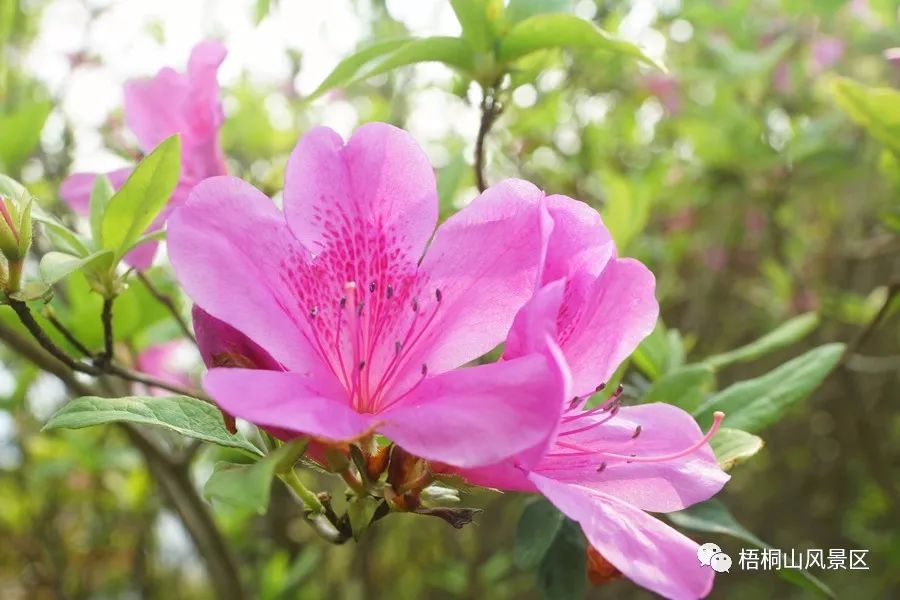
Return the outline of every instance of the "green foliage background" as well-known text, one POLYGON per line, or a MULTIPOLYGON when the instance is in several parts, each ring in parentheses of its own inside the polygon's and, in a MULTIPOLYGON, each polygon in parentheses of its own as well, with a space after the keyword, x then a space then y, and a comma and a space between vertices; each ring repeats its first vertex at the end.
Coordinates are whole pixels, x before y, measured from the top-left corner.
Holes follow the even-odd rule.
MULTIPOLYGON (((691 23, 691 39, 668 43, 666 76, 617 53, 589 48, 541 52, 523 58, 497 90, 504 108, 487 139, 487 179, 521 176, 552 192, 568 194, 598 207, 624 254, 639 257, 656 273, 663 324, 622 373, 627 395, 680 403, 703 419, 718 401, 734 409, 768 395, 783 400, 801 366, 771 371, 811 349, 842 341, 849 350, 831 346, 837 367, 811 396, 799 392, 770 420, 740 422, 765 440, 764 449, 736 467, 721 499, 741 525, 776 548, 868 548, 870 570, 814 572, 840 598, 884 598, 900 588, 900 330, 894 293, 900 277, 900 94, 880 88, 900 88, 900 66, 883 58, 883 49, 900 45, 896 1, 844 2, 834 0, 676 2, 658 18, 657 29, 669 33, 677 21, 691 23), (727 355, 796 316, 812 312, 783 343, 727 355), (843 56, 825 70, 815 68, 814 46, 826 36, 842 40, 843 56), (714 396, 714 391, 768 374, 765 381, 714 396)), ((13 432, 4 443, 16 458, 0 469, 0 591, 3 598, 213 597, 201 562, 189 547, 184 556, 169 556, 158 525, 174 520, 143 464, 120 431, 108 427, 39 434, 47 415, 35 409, 35 397, 52 392, 52 384, 18 355, 4 348, 0 359, 15 383, 0 401, 0 411, 13 432)), ((456 532, 439 520, 399 514, 376 525, 360 542, 332 548, 311 535, 286 489, 275 485, 267 513, 216 503, 214 512, 254 597, 265 598, 515 598, 536 596, 534 571, 517 569, 513 541, 525 497, 467 490, 466 503, 486 509, 475 525, 456 532)), ((0 0, 0 171, 25 182, 43 207, 73 221, 55 195, 72 156, 70 131, 49 150, 41 145, 40 131, 54 101, 17 60, 35 35, 43 3, 0 0)), ((298 135, 316 122, 307 102, 282 86, 264 90, 247 82, 226 90, 228 109, 223 137, 230 170, 272 194, 280 190, 285 159, 298 135), (289 106, 293 119, 289 131, 275 124, 262 106, 273 97, 289 106)), ((364 120, 383 120, 404 126, 411 111, 404 97, 410 70, 365 69, 341 92, 364 120)), ((117 336, 135 353, 150 344, 178 337, 177 326, 140 286, 131 286, 119 301, 117 336)), ((438 170, 443 217, 474 195, 471 140, 453 133, 439 142, 447 158, 438 170)), ((816 593, 769 574, 735 570, 718 578, 712 598, 805 598, 816 593)), ((67 281, 51 305, 91 346, 100 342, 99 299, 89 295, 82 275, 67 281)), ((376 0, 368 43, 411 34, 376 0)), ((204 446, 194 464, 193 477, 200 488, 218 460, 238 459, 228 450, 204 446)), ((594 23, 615 32, 630 4, 598 0, 594 23)), ((587 590, 590 597, 642 598, 649 595, 622 581, 587 590)), ((734 557, 747 541, 719 534, 693 532, 694 539, 717 542, 734 557)), ((464 100, 473 83, 462 73, 443 94, 464 100)), ((150 277, 170 293, 177 293, 167 269, 156 269, 150 277)), ((478 77, 484 63, 461 61, 450 45, 450 58, 478 77)), ((515 2, 524 6, 567 6, 567 2, 515 2)), ((257 2, 258 18, 267 18, 270 2, 257 2)), ((3 307, 0 321, 12 325, 12 313, 3 307)), ((109 146, 119 147, 110 123, 109 146)))

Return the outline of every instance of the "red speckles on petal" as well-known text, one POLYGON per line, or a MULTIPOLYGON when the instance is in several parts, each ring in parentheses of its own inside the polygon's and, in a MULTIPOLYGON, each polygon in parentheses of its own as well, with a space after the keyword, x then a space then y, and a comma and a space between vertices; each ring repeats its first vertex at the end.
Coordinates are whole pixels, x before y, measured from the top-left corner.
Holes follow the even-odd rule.
POLYGON ((291 314, 305 315, 304 329, 311 342, 351 396, 355 407, 363 412, 375 412, 391 381, 403 366, 405 356, 422 335, 436 309, 437 300, 428 303, 434 305, 424 316, 409 307, 420 304, 419 297, 436 298, 434 291, 425 291, 425 283, 415 264, 408 258, 410 249, 393 228, 380 222, 369 223, 357 214, 348 214, 334 208, 317 208, 314 214, 322 223, 323 237, 309 259, 296 253, 283 257, 280 278, 293 292, 296 305, 288 308, 291 314))

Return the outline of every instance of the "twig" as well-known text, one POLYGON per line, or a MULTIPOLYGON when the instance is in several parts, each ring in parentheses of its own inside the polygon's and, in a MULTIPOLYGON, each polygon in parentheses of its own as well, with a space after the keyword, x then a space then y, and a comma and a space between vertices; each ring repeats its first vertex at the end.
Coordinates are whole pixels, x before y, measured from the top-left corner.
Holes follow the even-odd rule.
POLYGON ((176 394, 190 396, 210 402, 209 398, 198 390, 184 387, 123 367, 111 361, 91 364, 74 359, 52 341, 37 322, 25 302, 9 299, 9 304, 16 313, 22 323, 40 345, 55 358, 61 362, 71 370, 95 376, 107 374, 129 381, 163 389, 176 394))
POLYGON ((484 152, 484 147, 485 139, 495 121, 502 111, 502 105, 497 101, 496 94, 496 88, 499 83, 483 88, 483 97, 480 105, 481 111, 481 119, 475 147, 475 173, 477 185, 480 192, 486 191, 487 185, 484 174, 485 159, 484 152))
POLYGON ((894 282, 888 286, 887 295, 882 305, 876 314, 866 327, 851 343, 847 345, 838 366, 844 366, 850 356, 860 350, 879 326, 886 316, 893 302, 894 298, 900 295, 900 282, 894 282))
POLYGON ((148 291, 158 302, 164 306, 173 317, 186 337, 196 344, 196 339, 191 328, 181 314, 172 298, 159 290, 155 286, 149 278, 143 273, 137 270, 136 274, 139 280, 144 284, 148 291))
POLYGON ((110 298, 104 297, 101 316, 104 338, 104 349, 101 355, 97 358, 96 362, 99 363, 100 368, 104 368, 111 364, 114 353, 114 349, 112 317, 112 309, 114 298, 110 298))
POLYGON ((48 310, 44 315, 44 316, 57 331, 77 350, 86 357, 90 357, 92 352, 81 342, 75 336, 68 328, 59 321, 53 313, 48 310))

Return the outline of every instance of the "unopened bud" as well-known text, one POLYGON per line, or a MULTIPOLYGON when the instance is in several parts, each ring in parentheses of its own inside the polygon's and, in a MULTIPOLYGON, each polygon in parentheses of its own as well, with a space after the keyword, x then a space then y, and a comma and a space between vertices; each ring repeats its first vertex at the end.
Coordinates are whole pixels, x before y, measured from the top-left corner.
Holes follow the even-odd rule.
POLYGON ((31 198, 24 202, 18 203, 5 196, 0 196, 0 251, 6 260, 8 272, 4 273, 4 288, 9 292, 17 292, 20 286, 22 266, 32 241, 31 198))

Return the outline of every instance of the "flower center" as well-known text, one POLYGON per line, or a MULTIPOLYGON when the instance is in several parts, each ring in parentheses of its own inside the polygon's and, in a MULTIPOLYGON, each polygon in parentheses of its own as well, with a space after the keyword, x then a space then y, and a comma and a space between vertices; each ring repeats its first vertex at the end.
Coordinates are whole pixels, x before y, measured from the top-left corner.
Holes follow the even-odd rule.
POLYGON ((392 227, 379 222, 369 222, 356 215, 334 209, 323 216, 324 232, 316 255, 309 257, 296 254, 282 258, 281 279, 292 291, 297 303, 290 311, 321 359, 343 386, 354 408, 360 412, 377 413, 400 399, 396 393, 408 394, 412 390, 397 390, 398 385, 418 385, 427 373, 426 365, 410 365, 419 353, 415 351, 426 338, 439 311, 443 296, 440 290, 429 286, 427 276, 419 270, 408 244, 392 227), (411 370, 420 370, 423 376, 414 382, 409 376, 411 370))

